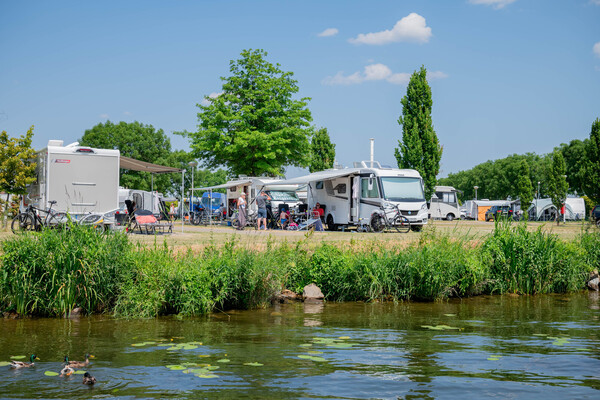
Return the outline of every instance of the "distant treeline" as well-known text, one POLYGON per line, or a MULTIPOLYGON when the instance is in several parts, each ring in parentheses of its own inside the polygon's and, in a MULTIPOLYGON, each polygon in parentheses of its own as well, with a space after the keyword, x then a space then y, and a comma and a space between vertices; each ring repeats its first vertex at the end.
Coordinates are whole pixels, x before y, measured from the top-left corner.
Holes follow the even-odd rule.
MULTIPOLYGON (((447 178, 438 179, 438 185, 452 186, 464 193, 458 195, 462 201, 476 198, 474 187, 478 185, 477 194, 478 199, 505 199, 509 197, 514 200, 521 197, 520 189, 517 183, 521 175, 523 160, 527 163, 529 170, 529 178, 535 199, 539 181, 539 197, 551 197, 549 185, 552 180, 551 173, 552 157, 553 153, 538 155, 534 153, 527 153, 523 155, 514 154, 504 158, 480 164, 471 169, 449 174, 447 178)), ((590 139, 583 140, 573 140, 568 144, 562 144, 554 150, 562 154, 566 165, 565 173, 568 184, 568 193, 582 196, 586 194, 584 187, 585 176, 584 169, 586 154, 585 145, 589 145, 590 139)))
POLYGON ((124 233, 101 234, 77 225, 69 231, 47 230, 41 233, 13 237, 1 242, 0 287, 0 311, 24 315, 61 316, 80 306, 84 313, 106 313, 132 317, 146 317, 169 314, 199 315, 219 310, 252 308, 268 304, 283 287, 300 292, 306 284, 316 283, 329 301, 415 300, 430 301, 449 297, 509 293, 534 294, 577 291, 584 288, 591 271, 600 267, 600 233, 595 229, 567 242, 550 233, 528 230, 526 225, 497 222, 494 232, 482 240, 472 241, 468 238, 436 234, 434 230, 424 231, 417 242, 393 244, 376 240, 355 242, 348 246, 324 243, 312 243, 310 237, 296 243, 268 244, 266 251, 240 246, 233 235, 226 243, 210 245, 199 254, 192 252, 175 252, 164 244, 147 247, 132 244, 124 233))

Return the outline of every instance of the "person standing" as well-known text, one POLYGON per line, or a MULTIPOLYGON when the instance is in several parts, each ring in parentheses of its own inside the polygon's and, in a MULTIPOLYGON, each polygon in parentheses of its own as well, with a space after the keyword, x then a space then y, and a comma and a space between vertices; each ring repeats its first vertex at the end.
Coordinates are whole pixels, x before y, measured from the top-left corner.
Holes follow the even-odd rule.
POLYGON ((261 230, 261 224, 264 225, 264 229, 267 229, 266 221, 267 215, 266 202, 272 199, 263 191, 261 191, 260 195, 256 198, 256 202, 258 210, 258 229, 261 230))
POLYGON ((247 204, 246 199, 246 193, 242 192, 237 202, 238 210, 238 225, 237 230, 243 230, 246 225, 246 208, 247 204))

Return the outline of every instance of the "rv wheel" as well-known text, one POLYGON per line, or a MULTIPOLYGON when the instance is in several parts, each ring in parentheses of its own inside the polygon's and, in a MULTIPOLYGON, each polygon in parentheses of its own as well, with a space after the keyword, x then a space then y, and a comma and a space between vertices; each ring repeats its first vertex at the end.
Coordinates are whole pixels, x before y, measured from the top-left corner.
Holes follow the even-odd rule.
POLYGON ((448 221, 452 221, 454 218, 454 214, 451 213, 447 215, 446 218, 448 221))
POLYGON ((327 220, 327 227, 329 231, 335 231, 337 230, 337 226, 334 222, 332 215, 328 215, 327 220))
POLYGON ((421 225, 411 225, 411 230, 415 232, 419 232, 422 231, 423 226, 421 225))

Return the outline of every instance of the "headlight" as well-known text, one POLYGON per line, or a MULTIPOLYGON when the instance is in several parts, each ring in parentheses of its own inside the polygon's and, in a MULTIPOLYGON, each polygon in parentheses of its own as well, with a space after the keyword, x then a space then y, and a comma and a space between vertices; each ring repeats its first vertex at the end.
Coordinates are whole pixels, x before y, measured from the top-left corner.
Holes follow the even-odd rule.
POLYGON ((427 210, 427 205, 428 204, 424 203, 421 208, 421 210, 427 210))

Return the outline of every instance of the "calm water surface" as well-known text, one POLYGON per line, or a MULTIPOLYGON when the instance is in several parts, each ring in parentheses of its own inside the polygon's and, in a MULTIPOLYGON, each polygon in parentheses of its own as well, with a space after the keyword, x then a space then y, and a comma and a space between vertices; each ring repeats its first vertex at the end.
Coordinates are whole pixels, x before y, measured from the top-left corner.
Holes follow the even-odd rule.
POLYGON ((124 320, 101 316, 66 320, 52 319, 0 320, 0 361, 10 361, 11 357, 36 353, 40 359, 34 368, 12 370, 6 366, 0 367, 0 398, 224 398, 321 399, 422 398, 426 399, 487 398, 600 398, 600 305, 597 292, 565 296, 559 295, 529 297, 489 296, 438 303, 367 304, 355 303, 315 305, 303 304, 280 305, 266 310, 217 313, 205 318, 188 319, 164 318, 145 320, 124 320), (79 361, 87 351, 97 356, 87 370, 99 380, 93 388, 81 384, 81 374, 63 378, 45 375, 46 371, 60 371, 64 354, 79 361))

